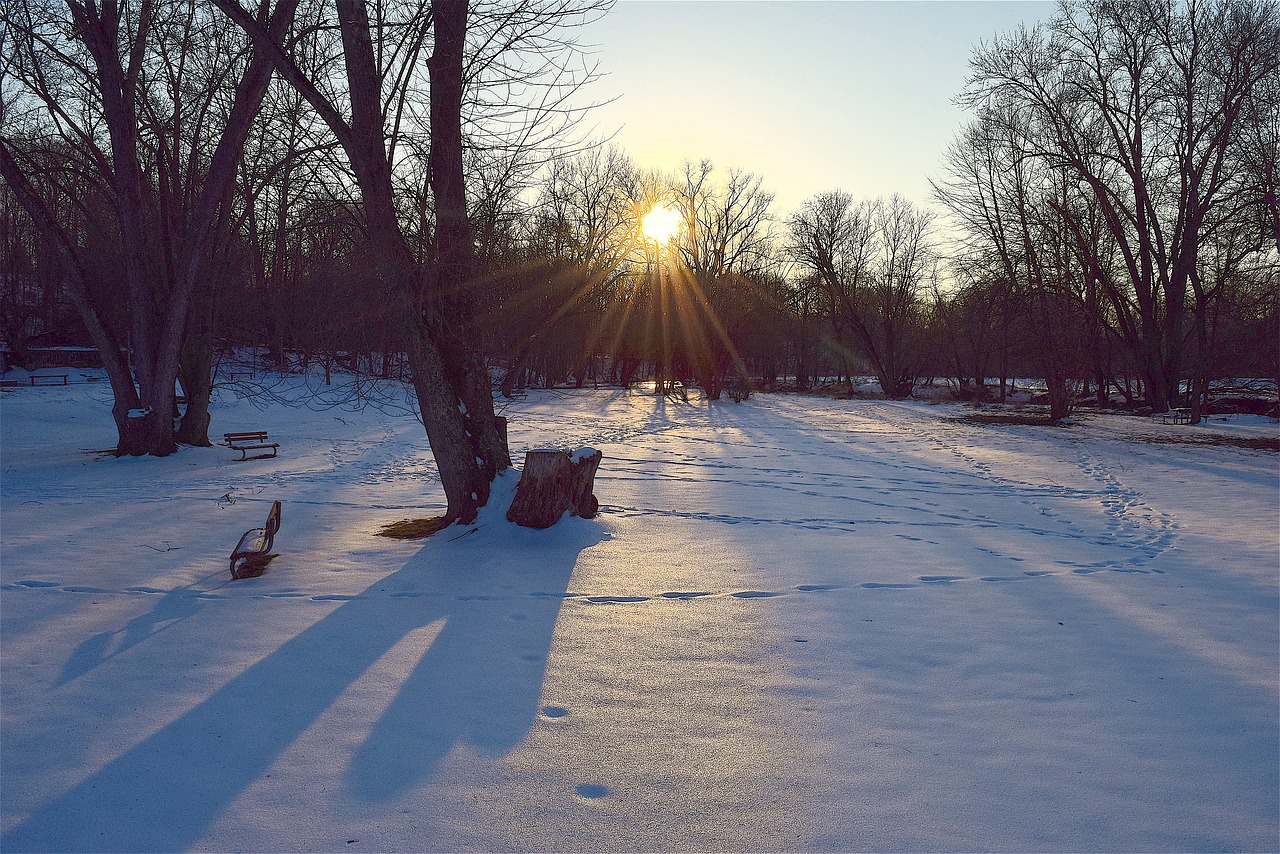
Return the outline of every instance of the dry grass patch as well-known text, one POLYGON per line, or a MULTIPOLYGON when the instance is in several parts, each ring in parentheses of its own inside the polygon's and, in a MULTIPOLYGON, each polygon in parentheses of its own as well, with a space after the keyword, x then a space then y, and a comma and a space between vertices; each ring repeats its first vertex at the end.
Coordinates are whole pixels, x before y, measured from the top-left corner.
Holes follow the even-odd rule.
POLYGON ((977 413, 955 416, 950 419, 964 423, 982 425, 1004 425, 1065 427, 1072 426, 1065 422, 1052 420, 1047 414, 1010 412, 1008 413, 977 413))
POLYGON ((1138 440, 1151 444, 1192 445, 1202 445, 1236 447, 1247 449, 1280 452, 1280 438, 1268 437, 1208 436, 1162 436, 1142 436, 1138 440))
POLYGON ((403 520, 387 525, 376 535, 396 539, 424 539, 440 531, 449 526, 451 522, 443 516, 423 519, 403 520))

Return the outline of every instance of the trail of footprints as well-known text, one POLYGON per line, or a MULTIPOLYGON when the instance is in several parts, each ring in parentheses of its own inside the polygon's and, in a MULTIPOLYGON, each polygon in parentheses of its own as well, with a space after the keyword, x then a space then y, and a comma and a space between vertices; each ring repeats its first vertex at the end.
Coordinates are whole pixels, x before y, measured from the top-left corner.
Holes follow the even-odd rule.
POLYGON ((182 588, 169 590, 140 586, 117 589, 65 584, 41 580, 24 580, 0 585, 2 591, 37 591, 100 595, 173 596, 203 600, 284 599, 300 599, 318 602, 371 601, 381 599, 449 598, 456 602, 473 603, 508 601, 514 598, 552 598, 589 605, 629 605, 655 601, 691 602, 710 599, 759 600, 791 595, 829 592, 851 586, 869 590, 891 590, 950 585, 964 582, 999 583, 1028 581, 1064 575, 1089 575, 1105 571, 1140 574, 1164 574, 1163 570, 1138 568, 1111 563, 1086 565, 1059 561, 1065 567, 1076 567, 1065 571, 1037 570, 1012 574, 974 577, 957 575, 922 575, 909 582, 885 582, 869 581, 851 584, 801 584, 781 590, 745 590, 729 592, 695 591, 670 591, 649 595, 591 595, 574 592, 535 591, 525 594, 490 594, 484 593, 444 594, 428 591, 369 591, 359 594, 314 594, 293 590, 265 592, 239 591, 233 594, 182 588))

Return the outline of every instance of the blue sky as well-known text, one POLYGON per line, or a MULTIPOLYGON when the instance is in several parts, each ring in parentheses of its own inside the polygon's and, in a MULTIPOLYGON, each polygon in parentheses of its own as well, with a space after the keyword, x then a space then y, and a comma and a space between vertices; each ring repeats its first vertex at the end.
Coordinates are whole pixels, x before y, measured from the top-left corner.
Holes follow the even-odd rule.
POLYGON ((616 141, 643 167, 675 169, 685 160, 711 159, 718 167, 733 166, 760 174, 777 197, 775 213, 784 216, 812 194, 838 188, 862 198, 900 193, 917 202, 929 202, 928 176, 937 174, 944 150, 967 117, 951 101, 965 84, 972 48, 978 41, 1048 17, 1056 6, 1051 2, 780 2, 624 0, 582 33, 582 41, 595 45, 603 79, 593 87, 593 97, 618 99, 592 113, 589 120, 603 134, 617 130, 616 141))

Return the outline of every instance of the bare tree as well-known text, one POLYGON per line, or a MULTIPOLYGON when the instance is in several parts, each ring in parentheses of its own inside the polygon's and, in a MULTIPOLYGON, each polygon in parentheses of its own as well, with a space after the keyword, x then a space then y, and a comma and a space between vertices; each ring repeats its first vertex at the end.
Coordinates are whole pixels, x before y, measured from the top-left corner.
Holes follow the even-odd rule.
MULTIPOLYGON (((1276 105, 1260 106, 1259 99, 1275 96, 1274 78, 1280 65, 1280 11, 1274 2, 1140 0, 1065 3, 1046 26, 998 38, 976 51, 967 102, 990 109, 989 115, 1010 120, 1022 154, 1064 174, 1076 191, 1090 196, 1116 252, 1113 260, 1094 258, 1087 271, 1106 295, 1145 378, 1150 405, 1161 410, 1180 397, 1188 323, 1199 324, 1211 315, 1207 305, 1188 314, 1188 299, 1212 299, 1213 288, 1199 288, 1212 233, 1241 216, 1248 181, 1236 154, 1250 122, 1271 115, 1276 105)), ((1057 212, 1081 244, 1087 228, 1073 218, 1070 205, 1057 212)))
MULTIPOLYGON (((296 60, 293 46, 273 37, 234 0, 214 0, 229 17, 246 30, 284 78, 322 118, 343 149, 359 189, 365 228, 384 291, 396 344, 407 352, 418 404, 449 504, 440 524, 471 521, 487 501, 494 476, 510 466, 505 420, 495 415, 487 364, 481 350, 475 303, 476 257, 468 211, 464 167, 464 105, 468 91, 468 57, 490 54, 468 50, 468 4, 459 0, 438 0, 430 5, 431 44, 426 63, 428 74, 428 171, 432 210, 429 258, 417 258, 398 209, 394 173, 401 128, 396 123, 411 99, 402 94, 415 78, 413 57, 427 49, 421 17, 414 17, 412 46, 383 38, 384 16, 371 19, 365 0, 338 0, 336 6, 345 75, 339 97, 324 91, 296 60)), ((511 20, 540 20, 539 33, 546 34, 545 24, 583 7, 566 5, 548 9, 537 19, 538 4, 521 4, 525 16, 511 20)), ((529 31, 518 30, 506 45, 522 43, 529 31)))
MULTIPOLYGON (((271 77, 271 66, 260 54, 244 60, 242 46, 216 41, 205 42, 207 63, 197 62, 199 6, 193 5, 103 2, 68 2, 65 15, 51 5, 26 2, 4 7, 5 39, 13 45, 4 73, 22 91, 21 113, 9 103, 0 133, 0 172, 57 256, 70 293, 101 355, 115 394, 113 412, 119 433, 118 454, 167 454, 176 449, 175 388, 185 345, 196 343, 208 306, 206 292, 219 222, 226 223, 227 207, 247 135, 271 77), (41 150, 48 151, 50 138, 60 140, 111 195, 130 319, 128 337, 133 370, 121 354, 123 341, 104 318, 104 305, 93 297, 85 260, 74 237, 59 220, 59 197, 40 193, 41 150), (214 93, 234 79, 233 95, 223 109, 212 109, 214 93), (195 115, 183 103, 192 90, 203 98, 195 115), (195 86, 186 78, 200 65, 213 66, 195 86), (155 166, 159 184, 143 173, 148 162, 155 166)), ((206 444, 208 382, 201 376, 182 436, 188 442, 206 444)), ((288 29, 296 2, 288 0, 267 23, 264 4, 257 12, 264 25, 280 36, 288 29)), ((208 371, 208 361, 197 359, 196 372, 208 371)))
POLYGON ((887 398, 909 397, 915 385, 922 351, 920 342, 923 326, 923 296, 936 270, 936 257, 931 240, 933 215, 899 196, 855 204, 852 196, 837 190, 810 198, 791 219, 788 251, 797 263, 814 273, 823 293, 838 345, 855 347, 869 362, 887 398))
POLYGON ((637 185, 636 166, 613 146, 597 148, 554 162, 546 173, 538 196, 527 215, 532 226, 524 236, 523 249, 494 272, 494 304, 500 307, 510 361, 502 386, 505 395, 522 385, 531 369, 540 364, 540 375, 546 384, 561 380, 570 370, 579 384, 585 381, 591 360, 613 348, 617 329, 608 318, 620 291, 621 280, 632 271, 638 259, 639 204, 634 196, 637 185))
POLYGON ((731 168, 724 181, 717 181, 711 162, 704 160, 697 164, 687 163, 672 189, 673 202, 683 221, 683 229, 675 244, 681 263, 669 271, 658 297, 681 324, 680 333, 691 367, 709 400, 718 400, 729 373, 746 376, 739 348, 740 338, 760 294, 752 278, 772 266, 773 239, 771 206, 774 194, 764 190, 762 177, 731 168))
POLYGON ((395 342, 408 352, 419 408, 437 464, 448 505, 442 524, 473 521, 478 508, 487 501, 491 482, 496 473, 510 466, 503 423, 495 416, 487 377, 476 379, 477 362, 468 351, 465 338, 469 316, 464 286, 471 252, 461 171, 461 137, 462 45, 465 38, 466 4, 441 2, 433 7, 436 44, 429 63, 432 75, 432 132, 439 138, 432 150, 432 184, 437 204, 437 259, 428 282, 412 253, 396 212, 382 98, 383 77, 375 54, 372 25, 363 0, 347 0, 337 5, 350 111, 349 117, 306 75, 279 38, 274 38, 233 0, 215 0, 220 8, 247 32, 283 76, 322 117, 346 153, 360 191, 365 226, 396 329, 395 342), (450 329, 448 311, 459 311, 458 329, 450 329))

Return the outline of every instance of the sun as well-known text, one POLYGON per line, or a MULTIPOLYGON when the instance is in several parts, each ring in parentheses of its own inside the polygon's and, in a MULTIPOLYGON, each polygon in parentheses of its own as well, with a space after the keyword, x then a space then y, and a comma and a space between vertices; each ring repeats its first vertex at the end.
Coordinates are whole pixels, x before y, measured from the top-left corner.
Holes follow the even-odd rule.
POLYGON ((656 206, 642 218, 642 226, 645 236, 660 243, 665 243, 671 240, 677 232, 681 224, 681 217, 679 213, 665 206, 656 206))

